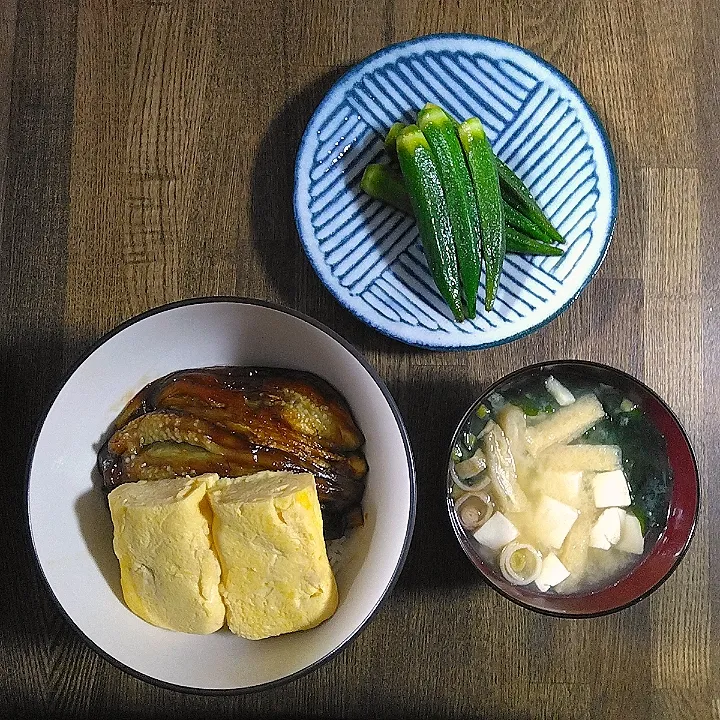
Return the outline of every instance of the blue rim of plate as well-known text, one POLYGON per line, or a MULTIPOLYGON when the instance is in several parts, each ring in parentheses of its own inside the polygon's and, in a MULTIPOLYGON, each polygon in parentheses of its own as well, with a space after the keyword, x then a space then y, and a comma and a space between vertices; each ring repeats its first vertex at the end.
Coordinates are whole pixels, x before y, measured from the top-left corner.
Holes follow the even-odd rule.
MULTIPOLYGON (((452 33, 429 35, 390 45, 369 56, 353 67, 334 84, 315 110, 302 136, 295 164, 293 204, 298 233, 310 262, 318 276, 338 302, 362 321, 385 335, 410 345, 437 350, 475 350, 498 346, 526 336, 548 324, 568 308, 593 279, 606 255, 616 222, 619 191, 618 173, 612 149, 606 132, 596 113, 588 103, 573 82, 556 68, 533 52, 502 40, 477 35, 452 33), (367 302, 365 311, 359 308, 351 293, 339 284, 322 256, 310 217, 309 173, 315 166, 313 141, 317 144, 318 127, 345 97, 355 84, 377 70, 387 68, 390 62, 416 57, 417 52, 441 52, 445 44, 452 45, 452 51, 489 55, 493 52, 504 62, 505 55, 522 57, 530 66, 555 83, 550 89, 556 91, 558 85, 564 91, 560 98, 585 115, 584 122, 578 120, 584 132, 595 132, 596 147, 590 146, 592 161, 604 163, 608 183, 607 212, 600 230, 592 230, 587 244, 596 243, 594 263, 585 270, 582 282, 570 292, 560 305, 528 326, 520 329, 508 328, 508 334, 491 340, 483 340, 481 331, 475 332, 467 342, 444 342, 440 339, 414 338, 404 331, 402 323, 386 321, 367 302)), ((353 148, 351 143, 340 149, 338 157, 333 159, 331 166, 353 148)), ((382 137, 371 133, 369 142, 382 142, 382 137)), ((387 214, 399 217, 401 213, 390 209, 387 214)), ((461 104, 467 103, 467 98, 463 97, 461 104)))

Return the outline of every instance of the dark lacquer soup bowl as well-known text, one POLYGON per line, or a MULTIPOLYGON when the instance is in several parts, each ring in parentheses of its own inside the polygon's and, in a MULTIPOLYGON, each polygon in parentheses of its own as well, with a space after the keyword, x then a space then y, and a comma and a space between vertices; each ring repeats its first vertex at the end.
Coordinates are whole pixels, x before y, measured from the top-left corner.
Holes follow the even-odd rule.
POLYGON ((503 596, 524 607, 557 617, 593 617, 624 609, 648 596, 671 575, 688 549, 695 528, 700 502, 697 464, 687 436, 675 414, 653 390, 625 372, 593 362, 571 360, 542 363, 523 368, 497 381, 472 403, 455 432, 448 458, 447 505, 452 527, 463 550, 488 583, 503 596))

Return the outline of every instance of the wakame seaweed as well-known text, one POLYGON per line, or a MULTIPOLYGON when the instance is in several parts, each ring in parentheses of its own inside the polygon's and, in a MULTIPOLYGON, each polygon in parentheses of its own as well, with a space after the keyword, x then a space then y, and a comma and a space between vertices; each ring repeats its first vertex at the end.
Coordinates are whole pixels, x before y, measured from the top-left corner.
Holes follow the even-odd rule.
POLYGON ((623 469, 630 487, 632 499, 632 509, 640 520, 643 531, 663 527, 667 517, 669 494, 673 474, 668 462, 665 438, 638 407, 625 411, 620 408, 625 396, 615 389, 602 384, 596 394, 608 416, 585 433, 579 441, 591 444, 607 444, 621 446, 623 469))

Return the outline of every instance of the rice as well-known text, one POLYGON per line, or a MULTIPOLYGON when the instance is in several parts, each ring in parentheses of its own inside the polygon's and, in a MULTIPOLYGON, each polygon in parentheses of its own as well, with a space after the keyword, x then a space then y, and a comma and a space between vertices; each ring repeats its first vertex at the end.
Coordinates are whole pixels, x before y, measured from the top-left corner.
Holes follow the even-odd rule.
POLYGON ((337 574, 347 561, 347 557, 346 546, 348 538, 347 535, 340 538, 330 540, 326 542, 326 548, 328 557, 333 573, 337 574))

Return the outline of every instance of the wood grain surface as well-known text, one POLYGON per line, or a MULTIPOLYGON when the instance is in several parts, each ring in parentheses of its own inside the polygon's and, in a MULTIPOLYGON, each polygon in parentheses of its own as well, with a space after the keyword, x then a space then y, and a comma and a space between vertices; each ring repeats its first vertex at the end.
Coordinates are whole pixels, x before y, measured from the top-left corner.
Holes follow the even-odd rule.
POLYGON ((720 449, 720 9, 716 0, 604 0, 465 2, 284 0, 4 0, 0 1, 0 399, 4 456, 0 516, 0 717, 142 718, 249 717, 403 717, 720 719, 720 492, 717 484, 720 449), (308 313, 347 337, 377 369, 400 406, 416 453, 419 513, 409 557, 395 591, 353 645, 318 670, 284 687, 249 695, 219 698, 177 693, 136 680, 102 659, 81 641, 58 612, 35 568, 24 516, 26 459, 36 424, 65 372, 103 333, 134 314, 162 303, 188 297, 221 294, 258 297, 308 313), (436 31, 483 33, 516 42, 548 59, 576 83, 608 129, 622 179, 619 218, 609 255, 596 278, 567 312, 539 332, 511 344, 483 352, 430 353, 379 336, 340 307, 319 282, 300 248, 291 207, 293 160, 303 128, 325 92, 350 65, 389 43, 436 31), (473 397, 493 380, 530 362, 565 357, 599 360, 633 373, 655 388, 674 408, 691 437, 701 467, 703 507, 693 545, 676 573, 650 598, 619 614, 594 620, 564 621, 532 614, 504 600, 481 582, 453 538, 442 500, 442 468, 452 429, 473 397))

